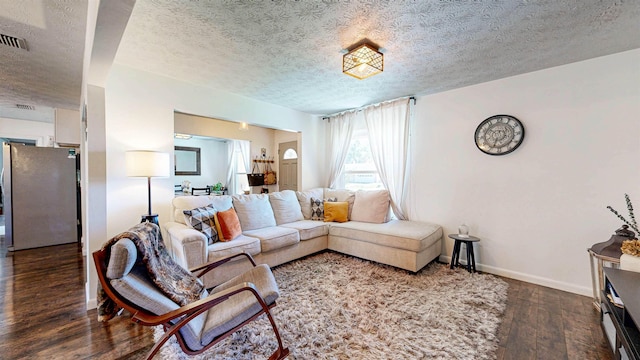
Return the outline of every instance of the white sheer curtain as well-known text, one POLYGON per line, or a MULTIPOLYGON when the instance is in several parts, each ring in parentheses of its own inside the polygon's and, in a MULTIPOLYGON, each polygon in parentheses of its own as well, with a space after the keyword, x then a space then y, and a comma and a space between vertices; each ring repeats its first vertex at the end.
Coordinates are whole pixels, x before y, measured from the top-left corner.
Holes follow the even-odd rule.
POLYGON ((229 196, 235 194, 237 185, 236 182, 236 172, 237 174, 236 165, 236 151, 235 151, 237 144, 237 140, 231 140, 227 142, 227 153, 228 157, 227 176, 226 185, 229 196))
POLYGON ((364 109, 364 116, 368 131, 372 156, 382 182, 385 187, 390 192, 392 210, 397 218, 401 220, 407 220, 407 213, 405 197, 407 189, 406 173, 408 161, 409 137, 409 128, 411 112, 410 105, 411 99, 407 98, 371 106, 364 109))
POLYGON ((350 111, 329 117, 329 121, 327 141, 329 153, 327 158, 328 164, 328 179, 327 183, 329 188, 341 188, 340 180, 350 143, 352 137, 355 119, 357 115, 357 111, 350 111))
POLYGON ((241 154, 246 173, 251 171, 250 145, 250 141, 242 140, 230 140, 227 144, 228 157, 227 178, 227 190, 229 195, 233 195, 240 192, 237 175, 239 171, 237 164, 238 164, 238 154, 241 154))
POLYGON ((244 166, 246 172, 249 173, 252 171, 251 166, 250 145, 250 141, 242 140, 237 140, 237 145, 238 143, 239 150, 242 155, 244 166))

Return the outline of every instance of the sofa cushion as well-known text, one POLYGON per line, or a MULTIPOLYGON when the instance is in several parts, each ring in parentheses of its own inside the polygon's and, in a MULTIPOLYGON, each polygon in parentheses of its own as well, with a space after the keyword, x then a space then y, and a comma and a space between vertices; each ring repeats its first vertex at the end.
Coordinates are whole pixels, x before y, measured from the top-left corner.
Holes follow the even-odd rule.
POLYGON ((216 225, 220 236, 220 240, 224 242, 230 241, 238 237, 242 232, 242 231, 238 217, 234 209, 230 207, 230 209, 223 211, 218 212, 215 217, 216 225))
POLYGON ((279 192, 271 193, 268 195, 277 225, 289 223, 302 220, 304 219, 299 202, 294 191, 290 190, 286 190, 279 192))
POLYGON ((279 226, 289 228, 297 230, 299 232, 300 240, 302 241, 312 239, 317 237, 324 236, 328 235, 329 229, 329 225, 322 222, 307 220, 302 220, 300 221, 294 222, 281 225, 279 226))
POLYGON ((207 239, 207 244, 212 244, 220 240, 216 226, 215 220, 216 216, 216 209, 210 206, 205 206, 187 210, 183 210, 184 218, 186 225, 204 234, 207 239))
POLYGON ((228 242, 219 242, 207 247, 207 261, 209 262, 221 259, 225 257, 245 252, 253 256, 254 256, 260 253, 260 240, 255 237, 246 236, 242 234, 232 241, 228 242))
POLYGON ((382 223, 388 221, 388 217, 390 205, 390 199, 388 190, 360 190, 355 193, 355 198, 350 219, 353 221, 359 221, 373 223, 382 223))
POLYGON ((348 202, 330 202, 328 201, 324 203, 324 222, 344 222, 348 221, 348 202))
POLYGON ((277 226, 254 230, 246 231, 243 232, 244 235, 259 238, 262 252, 267 252, 298 243, 300 240, 299 232, 295 229, 277 226))
POLYGON ((431 223, 414 221, 394 220, 385 223, 379 224, 352 221, 345 223, 337 223, 331 224, 329 231, 331 236, 337 236, 359 240, 389 247, 403 249, 415 252, 420 252, 441 239, 443 234, 441 226, 431 223))
POLYGON ((355 192, 350 190, 342 189, 334 189, 326 188, 324 192, 324 198, 336 198, 338 202, 343 202, 345 201, 349 203, 349 207, 348 218, 351 218, 352 209, 355 199, 355 192))
POLYGON ((227 195, 221 195, 219 196, 208 196, 210 200, 210 204, 219 211, 222 211, 227 210, 233 207, 232 198, 231 196, 227 195))
POLYGON ((186 224, 183 213, 183 211, 199 207, 210 205, 219 211, 227 210, 232 207, 232 198, 228 195, 224 195, 220 196, 177 196, 172 201, 174 212, 174 221, 179 223, 186 224))
POLYGON ((308 190, 302 192, 298 191, 296 192, 296 196, 298 200, 304 219, 307 220, 311 219, 312 214, 311 201, 312 197, 316 199, 322 199, 324 190, 323 188, 316 188, 308 190))
POLYGON ((241 227, 243 231, 247 231, 275 226, 276 224, 275 217, 267 194, 253 194, 249 195, 233 195, 233 205, 240 221, 241 227))

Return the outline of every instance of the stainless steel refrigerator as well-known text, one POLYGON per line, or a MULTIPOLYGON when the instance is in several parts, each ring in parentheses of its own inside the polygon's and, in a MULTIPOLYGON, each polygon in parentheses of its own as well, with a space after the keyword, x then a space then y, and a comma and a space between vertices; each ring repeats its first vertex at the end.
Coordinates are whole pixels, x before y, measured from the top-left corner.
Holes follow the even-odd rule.
POLYGON ((29 146, 18 144, 3 144, 3 176, 5 227, 5 242, 11 250, 18 250, 77 242, 79 226, 78 198, 79 194, 76 156, 74 149, 29 146))

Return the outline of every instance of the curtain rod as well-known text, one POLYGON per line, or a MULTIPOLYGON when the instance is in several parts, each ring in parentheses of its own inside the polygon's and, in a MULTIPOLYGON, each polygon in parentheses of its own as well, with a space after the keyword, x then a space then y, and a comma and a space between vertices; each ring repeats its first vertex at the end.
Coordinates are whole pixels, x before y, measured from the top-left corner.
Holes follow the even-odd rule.
POLYGON ((417 101, 415 96, 410 96, 408 97, 400 97, 395 99, 379 102, 380 103, 366 105, 358 108, 341 111, 337 113, 329 114, 331 115, 326 115, 321 118, 324 120, 328 120, 330 117, 338 115, 342 113, 353 111, 357 111, 355 112, 361 111, 366 108, 370 106, 375 106, 384 103, 395 101, 402 99, 407 98, 410 100, 413 100, 414 104, 415 105, 417 101))

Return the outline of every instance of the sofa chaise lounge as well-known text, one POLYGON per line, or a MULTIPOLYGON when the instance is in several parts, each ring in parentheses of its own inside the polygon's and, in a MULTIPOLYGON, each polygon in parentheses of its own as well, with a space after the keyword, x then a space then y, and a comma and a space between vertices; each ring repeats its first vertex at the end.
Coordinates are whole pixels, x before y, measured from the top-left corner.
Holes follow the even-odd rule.
MULTIPOLYGON (((395 220, 389 220, 389 198, 387 190, 365 191, 353 191, 317 188, 302 192, 288 190, 266 194, 207 196, 178 196, 172 201, 174 220, 165 224, 174 258, 179 264, 188 269, 234 254, 244 252, 251 254, 258 263, 263 263, 273 267, 327 249, 415 272, 440 256, 443 233, 441 226, 426 222, 395 220), (217 241, 226 233, 225 224, 216 223, 218 238, 211 239, 189 218, 194 212, 218 214, 215 220, 236 216, 240 230, 231 241, 217 241)), ((239 261, 229 263, 204 276, 206 287, 212 287, 227 280, 246 269, 246 265, 239 261)))

